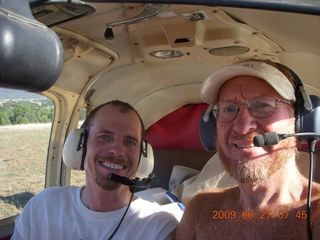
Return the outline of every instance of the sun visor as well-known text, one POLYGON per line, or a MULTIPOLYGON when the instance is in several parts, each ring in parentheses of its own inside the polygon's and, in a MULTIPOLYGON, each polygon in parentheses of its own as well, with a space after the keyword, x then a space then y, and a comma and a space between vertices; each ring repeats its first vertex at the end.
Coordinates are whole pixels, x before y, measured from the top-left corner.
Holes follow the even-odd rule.
POLYGON ((28 0, 2 0, 0 3, 0 27, 1 31, 0 38, 0 88, 7 88, 23 90, 33 92, 39 92, 44 91, 51 87, 58 78, 62 70, 64 60, 62 44, 56 33, 43 24, 34 19, 31 12, 28 0))

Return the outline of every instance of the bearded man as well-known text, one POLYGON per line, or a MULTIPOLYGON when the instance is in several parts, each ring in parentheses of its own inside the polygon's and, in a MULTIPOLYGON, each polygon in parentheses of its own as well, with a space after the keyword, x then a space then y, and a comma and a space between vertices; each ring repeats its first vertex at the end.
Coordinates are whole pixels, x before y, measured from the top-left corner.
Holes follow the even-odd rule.
MULTIPOLYGON (((201 92, 202 99, 209 104, 216 121, 217 148, 222 162, 226 170, 238 182, 238 186, 226 189, 206 191, 198 194, 190 200, 176 233, 176 238, 185 240, 192 239, 290 239, 308 239, 306 206, 308 191, 308 180, 301 175, 296 165, 296 138, 288 138, 275 145, 259 147, 254 147, 253 140, 255 136, 270 132, 285 133, 295 133, 295 115, 294 104, 296 99, 294 78, 286 67, 269 61, 250 60, 239 64, 225 66, 217 70, 204 82, 201 92)), ((314 183, 311 213, 311 228, 313 239, 320 239, 320 224, 319 185, 314 183)))

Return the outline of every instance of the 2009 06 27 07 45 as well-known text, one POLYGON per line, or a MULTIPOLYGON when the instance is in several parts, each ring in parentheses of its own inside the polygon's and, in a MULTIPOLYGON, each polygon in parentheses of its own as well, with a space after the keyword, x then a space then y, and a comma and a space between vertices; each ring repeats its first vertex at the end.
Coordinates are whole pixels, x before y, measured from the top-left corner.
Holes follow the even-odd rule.
POLYGON ((307 212, 304 210, 293 211, 285 210, 279 210, 275 212, 266 210, 255 211, 251 210, 244 210, 240 212, 238 212, 234 210, 216 210, 212 211, 212 219, 214 220, 231 219, 261 219, 261 220, 274 218, 281 219, 286 219, 290 217, 294 217, 300 219, 306 219, 307 217, 307 212))

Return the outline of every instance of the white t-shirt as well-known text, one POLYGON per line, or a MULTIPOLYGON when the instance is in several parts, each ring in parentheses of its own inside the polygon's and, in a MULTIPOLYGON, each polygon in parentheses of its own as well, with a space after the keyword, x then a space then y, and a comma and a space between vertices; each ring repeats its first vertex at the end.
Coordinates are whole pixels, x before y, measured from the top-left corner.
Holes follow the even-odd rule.
MULTIPOLYGON (((64 240, 85 240, 89 239, 100 240, 107 240, 117 226, 126 209, 126 207, 110 212, 98 212, 88 209, 82 202, 80 198, 81 187, 67 186, 69 187, 53 187, 45 189, 35 196, 29 201, 21 214, 16 218, 15 229, 12 239, 33 239, 40 240, 45 239, 64 240)), ((140 198, 132 202, 128 211, 121 225, 112 240, 117 240, 134 239, 138 240, 167 239, 172 239, 174 231, 178 222, 174 216, 168 212, 162 211, 160 205, 146 201, 140 198)))

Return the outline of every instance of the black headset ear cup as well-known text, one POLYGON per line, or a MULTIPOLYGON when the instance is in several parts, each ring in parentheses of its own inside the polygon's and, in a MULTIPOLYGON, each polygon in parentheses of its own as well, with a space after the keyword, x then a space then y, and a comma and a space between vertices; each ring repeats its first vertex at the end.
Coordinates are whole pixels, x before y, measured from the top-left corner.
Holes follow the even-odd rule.
POLYGON ((201 115, 199 127, 199 132, 200 140, 202 144, 207 151, 216 151, 216 120, 213 114, 212 110, 207 110, 201 115))
MULTIPOLYGON (((309 95, 312 105, 312 109, 310 110, 306 110, 303 104, 300 104, 299 115, 296 119, 296 128, 302 133, 311 132, 315 133, 320 134, 320 99, 318 96, 314 95, 309 95)), ((300 139, 300 143, 306 143, 308 139, 308 137, 302 137, 301 135, 300 139)))

